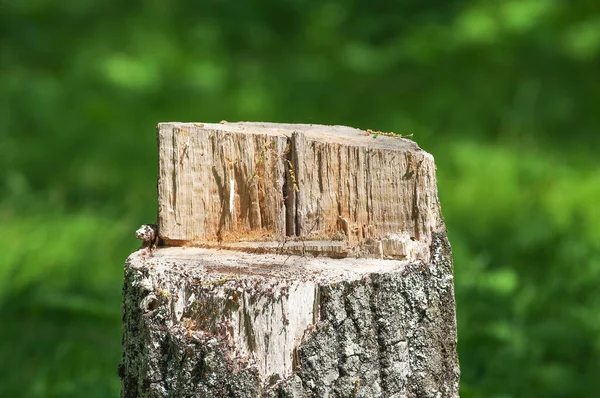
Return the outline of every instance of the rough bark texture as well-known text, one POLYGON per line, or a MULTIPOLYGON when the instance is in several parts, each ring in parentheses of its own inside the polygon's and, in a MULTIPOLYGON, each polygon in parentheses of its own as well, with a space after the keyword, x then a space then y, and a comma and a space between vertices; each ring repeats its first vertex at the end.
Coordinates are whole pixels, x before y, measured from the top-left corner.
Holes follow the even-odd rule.
POLYGON ((125 267, 123 358, 120 369, 125 397, 457 397, 459 373, 457 354, 451 253, 445 232, 442 228, 433 233, 430 263, 369 259, 331 259, 293 256, 249 254, 211 249, 183 248, 159 248, 151 258, 143 249, 131 255, 125 267))
POLYGON ((228 124, 199 124, 165 123, 158 126, 159 162, 158 235, 168 247, 153 248, 151 243, 131 255, 125 265, 123 335, 123 356, 119 369, 122 382, 122 397, 297 397, 458 397, 459 374, 451 250, 440 214, 433 158, 409 140, 371 134, 346 127, 242 123, 228 124))

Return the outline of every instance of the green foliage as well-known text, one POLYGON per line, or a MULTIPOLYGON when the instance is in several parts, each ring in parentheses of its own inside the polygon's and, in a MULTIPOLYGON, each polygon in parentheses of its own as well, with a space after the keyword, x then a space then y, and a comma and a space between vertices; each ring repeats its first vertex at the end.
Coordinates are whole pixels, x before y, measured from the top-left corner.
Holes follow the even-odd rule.
POLYGON ((578 168, 570 161, 541 153, 529 153, 515 147, 510 151, 497 146, 479 145, 458 142, 449 148, 456 156, 447 163, 439 164, 440 190, 455 256, 456 292, 458 305, 459 347, 463 376, 464 396, 593 396, 596 383, 592 375, 600 371, 600 364, 597 360, 600 328, 596 315, 600 294, 594 286, 600 278, 600 233, 597 228, 600 218, 596 203, 600 193, 600 175, 597 168, 578 168))
POLYGON ((593 397, 599 388, 600 324, 598 320, 600 267, 600 165, 595 150, 600 144, 598 109, 600 102, 600 3, 592 1, 520 0, 493 1, 477 0, 370 2, 335 0, 309 2, 264 0, 234 1, 0 0, 0 243, 0 397, 116 397, 119 387, 116 369, 120 354, 120 297, 123 261, 138 245, 132 233, 141 223, 155 221, 156 155, 154 129, 158 121, 260 120, 348 125, 410 135, 437 158, 441 199, 454 250, 463 397, 593 397))

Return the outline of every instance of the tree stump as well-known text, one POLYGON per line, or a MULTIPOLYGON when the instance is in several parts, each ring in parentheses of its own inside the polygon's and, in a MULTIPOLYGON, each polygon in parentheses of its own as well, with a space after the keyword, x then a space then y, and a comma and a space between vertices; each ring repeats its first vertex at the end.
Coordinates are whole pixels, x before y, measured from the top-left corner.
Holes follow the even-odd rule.
POLYGON ((162 245, 154 250, 146 246, 131 255, 125 265, 123 335, 123 356, 119 369, 124 397, 458 397, 459 368, 456 347, 456 330, 452 259, 438 200, 433 157, 409 140, 341 126, 297 125, 250 123, 159 123, 158 234, 162 245))

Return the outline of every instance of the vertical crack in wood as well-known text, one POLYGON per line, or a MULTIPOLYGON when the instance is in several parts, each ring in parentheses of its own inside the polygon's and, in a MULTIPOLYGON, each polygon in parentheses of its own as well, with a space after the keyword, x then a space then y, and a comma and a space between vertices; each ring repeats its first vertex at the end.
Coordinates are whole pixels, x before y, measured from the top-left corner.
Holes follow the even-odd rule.
POLYGON ((178 153, 177 146, 178 148, 177 136, 179 129, 177 128, 173 128, 172 133, 172 187, 172 204, 173 212, 175 216, 175 220, 177 224, 180 224, 179 220, 179 216, 177 210, 178 179, 178 175, 177 171, 178 167, 178 153))
POLYGON ((217 171, 216 167, 213 165, 212 170, 213 176, 218 188, 219 202, 221 205, 218 227, 216 232, 217 238, 220 242, 222 236, 222 232, 225 224, 225 218, 227 213, 226 210, 226 201, 224 196, 225 194, 225 188, 222 180, 217 171))
POLYGON ((321 289, 319 285, 315 285, 314 295, 313 308, 313 325, 316 325, 319 320, 320 315, 321 301, 321 289))
POLYGON ((248 307, 246 302, 247 300, 246 294, 244 292, 243 301, 243 308, 242 308, 244 323, 244 328, 246 336, 246 342, 248 346, 248 351, 252 353, 256 353, 256 340, 251 318, 248 307))
POLYGON ((294 232, 296 236, 303 236, 305 233, 305 229, 303 223, 306 214, 304 214, 306 207, 304 196, 304 169, 300 163, 300 159, 305 159, 305 137, 301 132, 293 131, 291 138, 291 151, 290 155, 291 165, 290 164, 293 185, 292 189, 295 195, 295 208, 294 221, 295 227, 294 232))
POLYGON ((414 183, 413 202, 412 217, 414 224, 414 239, 418 241, 420 240, 420 225, 418 221, 419 217, 419 194, 418 173, 413 173, 415 174, 414 183))
POLYGON ((286 211, 286 224, 285 226, 286 236, 293 236, 297 234, 297 193, 295 189, 294 172, 293 168, 294 162, 293 154, 294 150, 294 136, 292 133, 292 137, 287 140, 286 148, 283 154, 283 160, 285 172, 284 177, 284 189, 283 187, 284 200, 286 211))

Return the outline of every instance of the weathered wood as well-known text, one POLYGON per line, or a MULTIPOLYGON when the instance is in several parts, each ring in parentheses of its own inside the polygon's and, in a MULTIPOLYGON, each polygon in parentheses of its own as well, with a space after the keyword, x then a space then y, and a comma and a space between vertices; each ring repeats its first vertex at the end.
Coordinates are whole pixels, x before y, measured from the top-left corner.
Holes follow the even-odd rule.
MULTIPOLYGON (((438 227, 440 219, 433 157, 419 148, 413 141, 384 135, 374 136, 365 131, 341 126, 299 125, 260 123, 199 124, 195 123, 162 123, 158 125, 159 165, 158 196, 159 203, 158 220, 160 236, 167 244, 209 246, 215 243, 226 246, 234 242, 299 240, 343 241, 342 249, 334 252, 334 256, 347 255, 416 260, 427 260, 432 231, 438 227)), ((323 254, 327 255, 329 246, 323 246, 323 254)), ((287 245, 280 245, 279 250, 287 250, 287 245)))
POLYGON ((458 368, 452 256, 438 202, 434 160, 412 141, 338 126, 237 123, 212 124, 164 123, 159 125, 158 235, 168 247, 153 248, 154 237, 139 229, 137 235, 147 243, 129 257, 125 265, 123 335, 123 357, 119 369, 122 382, 122 397, 278 397, 383 397, 387 398, 458 397, 458 368))
POLYGON ((440 229, 433 234, 430 263, 372 259, 331 259, 322 257, 263 255, 202 248, 158 248, 151 257, 143 249, 131 255, 125 267, 123 359, 121 365, 122 397, 295 397, 458 397, 459 370, 456 349, 456 333, 451 255, 444 229, 440 229))

